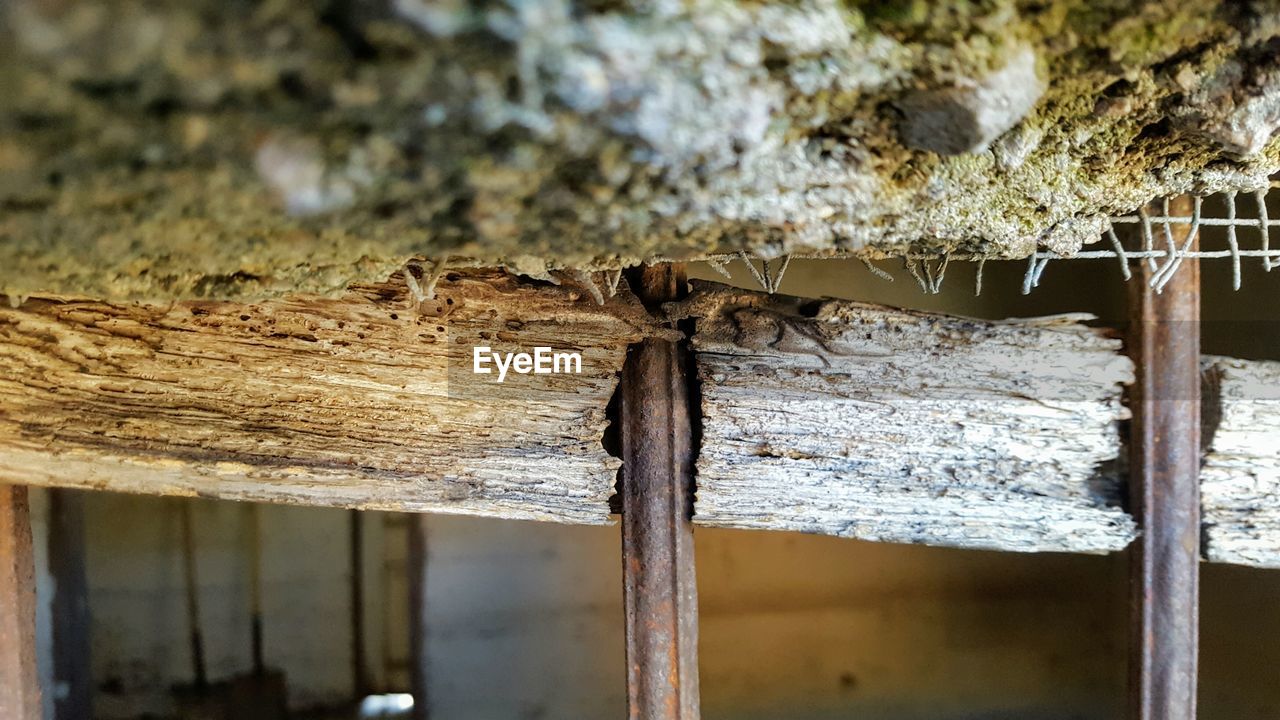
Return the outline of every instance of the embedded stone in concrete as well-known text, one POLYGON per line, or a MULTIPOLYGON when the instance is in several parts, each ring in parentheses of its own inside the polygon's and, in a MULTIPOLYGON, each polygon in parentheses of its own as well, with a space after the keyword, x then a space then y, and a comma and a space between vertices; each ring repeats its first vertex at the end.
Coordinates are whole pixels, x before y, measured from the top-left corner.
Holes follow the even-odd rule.
POLYGON ((1174 76, 1174 81, 1186 94, 1186 108, 1180 111, 1179 115, 1190 120, 1190 126, 1227 153, 1243 159, 1256 156, 1264 151, 1280 127, 1280 38, 1274 38, 1243 53, 1240 57, 1227 59, 1201 72, 1191 63, 1185 63, 1174 76))
POLYGON ((1006 65, 979 80, 963 79, 946 87, 912 92, 897 105, 904 115, 901 127, 902 141, 913 149, 933 151, 943 155, 954 155, 984 151, 991 142, 1022 120, 1044 93, 1044 84, 1036 74, 1034 51, 1025 46, 1012 55, 1006 65))

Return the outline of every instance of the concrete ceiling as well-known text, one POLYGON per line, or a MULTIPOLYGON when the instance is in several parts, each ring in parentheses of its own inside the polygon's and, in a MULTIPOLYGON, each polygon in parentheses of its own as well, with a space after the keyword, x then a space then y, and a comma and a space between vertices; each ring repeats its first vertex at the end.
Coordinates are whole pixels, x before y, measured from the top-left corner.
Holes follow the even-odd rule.
POLYGON ((767 256, 802 250, 875 256, 919 249, 1023 257, 1038 245, 1067 253, 1098 238, 1104 217, 1165 194, 1259 188, 1280 162, 1280 2, 1020 0, 747 2, 742 0, 192 0, 7 0, 0 11, 0 294, 65 293, 111 298, 258 297, 293 291, 336 293, 353 280, 383 279, 412 256, 502 266, 537 277, 562 268, 606 269, 657 258, 693 259, 740 249, 767 256))

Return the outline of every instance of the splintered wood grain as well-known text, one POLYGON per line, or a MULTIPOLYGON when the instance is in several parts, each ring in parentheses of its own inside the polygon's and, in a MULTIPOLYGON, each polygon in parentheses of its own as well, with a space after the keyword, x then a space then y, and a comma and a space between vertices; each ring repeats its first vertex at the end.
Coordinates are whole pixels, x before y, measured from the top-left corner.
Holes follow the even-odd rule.
POLYGON ((1118 481, 1111 465, 1119 453, 1118 422, 1127 416, 1121 402, 1122 384, 1132 381, 1132 367, 1115 340, 1070 318, 996 322, 977 321, 841 301, 809 301, 704 285, 675 312, 696 318, 695 347, 702 398, 702 444, 698 462, 695 522, 711 526, 801 531, 870 540, 1018 551, 1106 552, 1121 549, 1135 536, 1134 522, 1120 507, 1118 481))
POLYGON ((1211 358, 1206 361, 1206 422, 1213 428, 1201 472, 1202 521, 1206 555, 1208 560, 1266 567, 1280 567, 1280 362, 1211 358))
POLYGON ((255 304, 185 302, 164 307, 36 298, 0 313, 0 482, 411 511, 431 511, 580 523, 605 523, 619 461, 602 448, 607 408, 629 345, 651 330, 651 318, 625 289, 601 306, 579 288, 521 281, 498 272, 470 271, 441 277, 435 299, 416 306, 398 275, 386 284, 357 287, 341 299, 295 297, 255 304), (508 374, 504 383, 471 372, 471 349, 479 344, 506 352, 543 346, 582 353, 582 374, 508 374))

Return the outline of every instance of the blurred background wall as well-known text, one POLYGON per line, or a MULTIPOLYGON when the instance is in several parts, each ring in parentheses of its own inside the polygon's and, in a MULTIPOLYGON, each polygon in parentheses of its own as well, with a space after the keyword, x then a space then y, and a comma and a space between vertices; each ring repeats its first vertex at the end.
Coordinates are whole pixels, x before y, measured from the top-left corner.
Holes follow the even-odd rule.
MULTIPOLYGON (((1052 720, 1122 718, 1126 687, 1126 557, 1003 554, 875 544, 802 535, 700 529, 696 534, 701 620, 701 678, 704 715, 709 720, 822 720, 853 717, 871 720, 1052 720)), ((624 712, 621 578, 617 527, 582 528, 435 516, 426 518, 429 706, 432 718, 535 719, 619 718, 624 712)), ((201 607, 210 673, 214 680, 250 669, 246 505, 92 494, 85 498, 96 715, 110 719, 172 716, 171 685, 191 682, 178 527, 179 502, 195 503, 201 607)), ((352 717, 356 690, 353 668, 349 512, 271 506, 262 510, 267 663, 287 671, 291 706, 312 716, 352 717)), ((795 261, 781 289, 790 294, 844 297, 974 316, 999 317, 1089 311, 1111 326, 1123 322, 1125 290, 1113 261, 1052 262, 1032 295, 1020 295, 1023 263, 987 263, 983 296, 973 297, 973 265, 952 263, 942 294, 924 296, 897 263, 881 263, 898 277, 892 285, 874 277, 860 263, 795 261)), ((1201 717, 1207 720, 1270 720, 1280 716, 1280 572, 1206 565, 1203 580, 1201 717)), ((408 689, 407 516, 366 513, 362 519, 365 654, 370 693, 408 689)), ((1204 351, 1254 358, 1280 358, 1280 278, 1247 264, 1241 293, 1231 293, 1228 262, 1204 266, 1204 351)), ((41 636, 47 642, 52 579, 41 573, 41 636)), ((42 493, 36 492, 37 546, 43 543, 42 493)), ((734 279, 751 286, 739 264, 734 279)), ((703 266, 694 275, 717 278, 703 266)))

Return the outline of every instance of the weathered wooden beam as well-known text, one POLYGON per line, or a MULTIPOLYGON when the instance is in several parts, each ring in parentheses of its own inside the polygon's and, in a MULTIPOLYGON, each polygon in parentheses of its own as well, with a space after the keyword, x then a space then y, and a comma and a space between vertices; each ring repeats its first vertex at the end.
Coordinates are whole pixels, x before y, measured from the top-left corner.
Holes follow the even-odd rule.
MULTIPOLYGON (((1123 488, 1115 464, 1121 451, 1116 423, 1124 414, 1116 406, 1128 370, 1112 364, 1120 346, 1100 333, 1063 321, 978 322, 836 301, 803 300, 704 285, 679 311, 698 316, 695 344, 703 402, 703 432, 695 522, 707 525, 816 532, 861 538, 1012 550, 1104 551, 1121 549, 1135 536, 1132 522, 1119 508, 1123 488)), ((1206 446, 1200 478, 1205 560, 1280 568, 1280 444, 1273 438, 1280 421, 1280 362, 1205 357, 1206 446)))
POLYGON ((0 308, 0 481, 169 495, 186 495, 398 510, 423 510, 578 523, 608 523, 608 501, 619 463, 601 445, 607 410, 628 345, 650 332, 653 321, 625 287, 598 305, 587 288, 520 281, 501 272, 478 271, 441 276, 431 300, 414 301, 402 280, 357 288, 342 299, 295 297, 255 304, 191 302, 162 307, 32 298, 18 310, 0 308), (474 346, 506 352, 544 347, 581 354, 581 374, 555 374, 473 374, 474 346))
MULTIPOLYGON (((1200 324, 1200 276, 1198 260, 1191 258, 1181 265, 1155 265, 1142 261, 1132 262, 1135 277, 1129 286, 1130 334, 1128 350, 1136 366, 1136 379, 1130 389, 1131 425, 1129 455, 1129 481, 1130 509, 1142 530, 1131 550, 1130 587, 1131 591, 1129 717, 1133 720, 1193 720, 1196 716, 1199 612, 1200 516, 1199 477, 1201 459, 1200 324), (1157 279, 1165 272, 1173 273, 1161 291, 1157 279)), ((1169 214, 1191 214, 1193 199, 1185 194, 1164 205, 1169 214)), ((1169 241, 1195 249, 1195 228, 1181 230, 1169 241)))
POLYGON ((9 720, 40 720, 42 713, 36 663, 35 618, 36 598, 35 575, 27 488, 19 485, 0 485, 0 717, 9 720))
POLYGON ((710 526, 804 531, 870 540, 1020 551, 1106 552, 1124 548, 1134 536, 1134 523, 1124 511, 1111 464, 1120 452, 1121 384, 1132 379, 1131 364, 1120 352, 1120 342, 1069 318, 997 322, 976 321, 833 300, 813 301, 703 285, 678 311, 697 318, 693 339, 701 388, 703 418, 695 522, 710 526))
POLYGON ((1280 568, 1280 433, 1280 362, 1211 358, 1205 364, 1205 420, 1212 432, 1201 471, 1204 554, 1211 561, 1280 568))
MULTIPOLYGON (((561 522, 607 522, 607 502, 619 462, 601 448, 606 408, 629 343, 664 332, 625 287, 600 307, 580 288, 523 282, 498 272, 472 271, 441 277, 435 301, 418 305, 398 281, 356 288, 343 299, 292 298, 255 304, 185 303, 162 307, 34 298, 17 311, 0 304, 0 481, 149 493, 524 517, 561 522), (501 385, 471 374, 466 357, 475 343, 501 348, 541 344, 583 352, 583 375, 511 375, 501 385)), ((712 525, 817 532, 868 539, 1015 550, 1109 551, 1133 538, 1133 523, 1119 507, 1119 385, 1130 373, 1116 340, 1066 320, 980 322, 851 303, 784 298, 705 285, 680 310, 698 316, 694 341, 704 414, 695 522, 712 525)), ((1280 448, 1269 439, 1280 372, 1273 363, 1215 360, 1207 413, 1215 417, 1203 472, 1206 556, 1213 561, 1280 567, 1280 518, 1271 499, 1280 495, 1280 448)))

